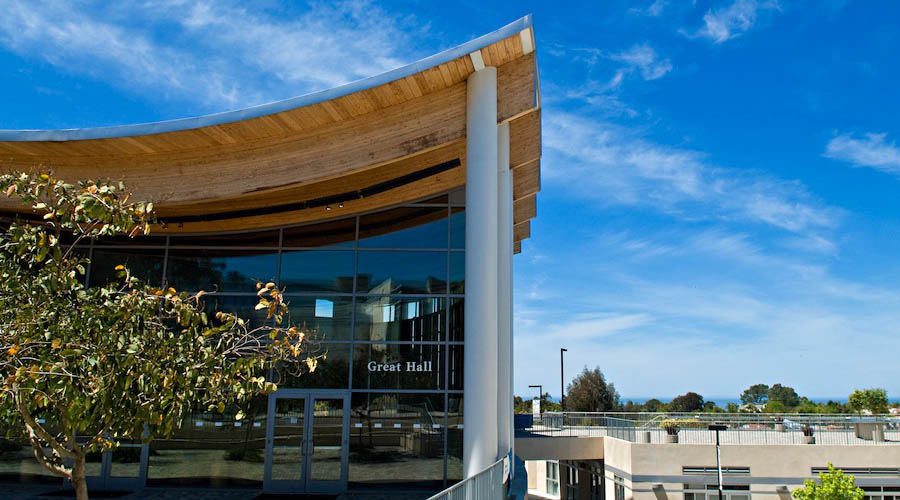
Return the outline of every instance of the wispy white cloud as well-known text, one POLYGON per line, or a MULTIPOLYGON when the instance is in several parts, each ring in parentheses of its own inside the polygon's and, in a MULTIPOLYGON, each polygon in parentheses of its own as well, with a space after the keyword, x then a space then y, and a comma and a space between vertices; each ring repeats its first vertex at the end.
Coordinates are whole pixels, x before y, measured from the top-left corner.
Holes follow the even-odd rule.
POLYGON ((666 0, 655 0, 649 5, 645 8, 636 7, 629 9, 629 12, 639 14, 645 15, 653 17, 657 17, 661 15, 665 8, 668 3, 666 0))
POLYGON ((653 48, 644 42, 643 44, 636 45, 625 51, 609 56, 614 60, 624 62, 629 69, 633 69, 639 71, 644 80, 654 80, 660 78, 673 69, 673 67, 669 59, 661 59, 653 48))
POLYGON ((773 0, 768 1, 750 0, 736 0, 732 3, 722 8, 709 10, 703 17, 704 26, 688 36, 705 38, 717 43, 722 43, 739 36, 751 29, 758 20, 760 11, 775 10, 780 8, 778 2, 773 0))
POLYGON ((842 215, 842 210, 826 206, 807 193, 803 185, 758 172, 718 167, 712 164, 704 153, 659 144, 643 138, 640 132, 577 114, 555 110, 545 114, 544 133, 546 176, 551 181, 566 182, 572 192, 608 204, 646 206, 691 219, 741 219, 768 225, 799 234, 816 234, 835 226, 842 215))
POLYGON ((824 156, 833 159, 848 162, 857 167, 870 167, 895 175, 900 175, 900 148, 895 142, 886 140, 887 135, 883 133, 868 133, 861 138, 857 138, 850 134, 842 134, 833 138, 827 145, 824 156))
POLYGON ((186 102, 201 111, 216 111, 231 107, 241 107, 327 88, 391 69, 416 58, 419 49, 410 37, 427 28, 413 27, 412 19, 387 13, 369 1, 319 2, 300 12, 281 16, 254 4, 185 0, 149 1, 118 9, 117 4, 56 2, 41 3, 12 0, 4 5, 4 15, 0 17, 0 45, 27 58, 40 59, 74 74, 86 74, 137 95, 186 102), (134 17, 142 18, 142 23, 133 23, 134 17))

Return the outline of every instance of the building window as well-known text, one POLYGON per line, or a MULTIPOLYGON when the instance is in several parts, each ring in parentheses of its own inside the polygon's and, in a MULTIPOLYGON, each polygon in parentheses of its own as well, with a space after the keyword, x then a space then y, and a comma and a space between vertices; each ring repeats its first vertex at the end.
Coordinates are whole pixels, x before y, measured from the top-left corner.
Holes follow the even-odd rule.
POLYGON ((566 472, 566 500, 577 500, 579 488, 578 473, 578 468, 567 465, 565 466, 566 472))
POLYGON ((546 490, 548 495, 554 497, 559 497, 559 463, 554 461, 546 461, 546 490))
POLYGON ((900 500, 900 486, 862 486, 861 489, 863 489, 865 493, 864 500, 900 500))
POLYGON ((604 500, 603 479, 602 473, 599 473, 593 470, 590 475, 590 500, 604 500))
MULTIPOLYGON (((615 492, 615 500, 625 500, 625 493, 626 489, 624 483, 624 479, 617 475, 614 476, 615 492)), ((689 500, 686 497, 685 500, 689 500)))
MULTIPOLYGON (((684 484, 684 500, 718 500, 718 486, 714 484, 684 484)), ((750 500, 750 493, 748 485, 724 485, 723 490, 723 500, 750 500)))

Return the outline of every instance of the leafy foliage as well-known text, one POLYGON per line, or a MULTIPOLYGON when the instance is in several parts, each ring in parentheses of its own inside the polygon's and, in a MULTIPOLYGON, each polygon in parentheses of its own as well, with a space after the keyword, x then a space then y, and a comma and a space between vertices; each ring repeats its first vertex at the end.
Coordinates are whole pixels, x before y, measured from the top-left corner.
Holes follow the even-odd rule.
POLYGON ((856 389, 849 397, 848 404, 854 411, 859 412, 867 410, 875 414, 887 412, 888 404, 887 393, 885 389, 875 388, 869 389, 856 389))
POLYGON ((777 383, 769 388, 768 395, 768 402, 778 402, 789 408, 798 406, 801 402, 801 400, 794 388, 777 383))
POLYGON ((763 404, 768 400, 769 386, 765 384, 754 384, 744 391, 741 395, 740 399, 743 404, 763 404))
POLYGON ((687 393, 676 397, 669 403, 668 407, 670 411, 679 412, 691 412, 704 410, 704 401, 702 396, 694 392, 689 392, 687 393))
POLYGON ((601 370, 597 367, 591 370, 586 367, 567 387, 566 404, 566 410, 571 411, 591 412, 614 411, 619 407, 619 395, 612 383, 607 383, 601 370))
POLYGON ((272 365, 287 366, 296 374, 313 369, 322 355, 311 354, 307 331, 282 325, 288 307, 275 283, 258 284, 258 308, 267 312, 267 325, 250 331, 245 320, 221 311, 209 317, 201 301, 204 291, 193 295, 170 288, 160 289, 141 282, 123 266, 115 267, 120 281, 89 289, 83 285, 87 260, 77 246, 99 236, 133 236, 150 232, 153 208, 151 203, 131 202, 124 185, 86 181, 73 186, 49 175, 15 174, 0 175, 0 190, 9 197, 17 197, 40 217, 34 221, 15 220, 0 236, 0 420, 10 425, 7 435, 28 439, 38 462, 53 473, 71 479, 80 500, 88 497, 84 479, 86 454, 114 449, 118 440, 170 435, 196 404, 223 412, 231 403, 241 403, 258 394, 276 390, 276 385, 264 377, 272 365))
POLYGON ((797 500, 862 500, 864 496, 864 490, 855 486, 855 478, 851 475, 844 475, 842 470, 835 469, 830 462, 828 465, 828 471, 820 473, 818 482, 809 479, 804 482, 804 486, 797 489, 792 492, 792 497, 797 500))

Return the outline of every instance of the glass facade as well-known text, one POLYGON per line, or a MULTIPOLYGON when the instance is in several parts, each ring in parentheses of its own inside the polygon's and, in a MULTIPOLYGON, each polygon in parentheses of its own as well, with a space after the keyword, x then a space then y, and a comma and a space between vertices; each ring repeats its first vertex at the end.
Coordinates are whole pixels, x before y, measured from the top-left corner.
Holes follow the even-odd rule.
MULTIPOLYGON (((88 249, 92 257, 87 279, 92 285, 114 279, 114 266, 125 262, 134 274, 149 282, 191 292, 206 289, 205 305, 210 310, 229 310, 259 326, 265 316, 256 310, 256 281, 273 281, 286 290, 291 323, 308 327, 326 356, 313 373, 294 378, 278 371, 271 374, 282 389, 341 390, 349 394, 349 407, 337 413, 349 412, 348 487, 412 486, 438 489, 462 478, 463 350, 465 208, 451 202, 465 197, 443 195, 424 202, 327 222, 255 232, 189 236, 178 235, 94 241, 88 249)), ((271 478, 297 480, 302 472, 290 464, 300 460, 294 434, 278 435, 304 415, 303 408, 287 408, 307 402, 278 399, 273 420, 267 417, 266 397, 244 408, 248 418, 240 422, 198 409, 170 439, 152 441, 146 473, 147 485, 260 486, 264 478, 267 422, 275 422, 271 478)), ((317 466, 335 461, 319 452, 308 473, 311 480, 318 473, 335 480, 336 470, 317 466)), ((321 413, 318 407, 307 418, 321 413)))

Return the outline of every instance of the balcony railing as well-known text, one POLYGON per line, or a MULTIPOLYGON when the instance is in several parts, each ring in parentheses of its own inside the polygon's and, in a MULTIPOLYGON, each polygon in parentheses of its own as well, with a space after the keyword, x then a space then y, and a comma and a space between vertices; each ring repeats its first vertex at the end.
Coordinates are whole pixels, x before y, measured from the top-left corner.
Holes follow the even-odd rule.
POLYGON ((807 414, 686 413, 620 413, 548 412, 530 420, 527 415, 517 417, 517 435, 539 437, 573 437, 606 436, 637 443, 715 444, 715 431, 707 430, 710 424, 725 424, 726 430, 720 432, 721 444, 760 445, 795 445, 806 444, 829 445, 900 445, 900 417, 887 415, 807 414))
POLYGON ((427 500, 503 500, 506 494, 505 489, 505 462, 508 460, 504 457, 477 474, 461 481, 432 497, 427 500))

